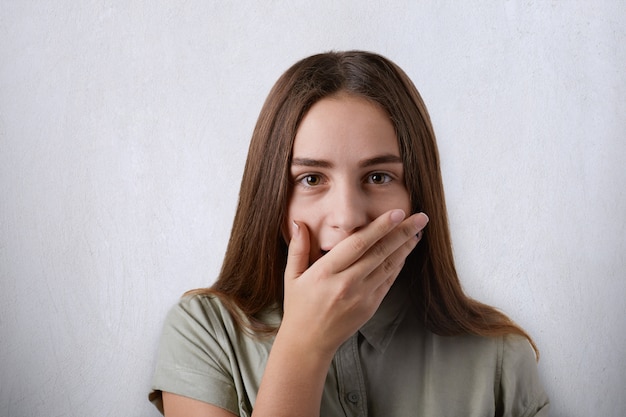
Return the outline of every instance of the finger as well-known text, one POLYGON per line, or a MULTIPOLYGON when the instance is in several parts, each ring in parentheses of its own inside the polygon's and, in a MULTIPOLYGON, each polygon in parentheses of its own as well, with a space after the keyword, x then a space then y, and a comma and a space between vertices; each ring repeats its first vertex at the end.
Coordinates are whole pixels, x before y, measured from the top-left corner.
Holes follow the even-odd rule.
POLYGON ((418 243, 420 239, 419 235, 413 235, 409 240, 405 242, 379 264, 367 277, 365 281, 372 281, 371 285, 375 287, 379 286, 391 277, 395 280, 395 277, 404 266, 407 256, 411 253, 418 243))
POLYGON ((418 236, 421 236, 421 232, 428 222, 428 217, 423 213, 417 213, 408 218, 386 235, 375 243, 362 258, 366 259, 370 259, 375 266, 383 262, 399 248, 406 243, 412 241, 417 242, 418 236))
POLYGON ((305 272, 309 265, 310 248, 309 235, 308 230, 305 224, 293 221, 291 226, 292 228, 292 234, 288 249, 287 262, 285 272, 285 279, 296 279, 305 272))
POLYGON ((378 286, 373 289, 372 294, 375 299, 379 304, 383 299, 391 288, 399 275, 404 265, 404 261, 401 264, 397 265, 396 269, 389 275, 385 277, 381 280, 379 280, 378 286))
POLYGON ((342 265, 338 263, 336 267, 346 269, 350 266, 354 265, 360 275, 364 277, 368 275, 382 263, 403 244, 412 239, 424 228, 428 221, 428 217, 423 213, 414 214, 399 224, 393 224, 397 219, 392 217, 393 212, 389 212, 376 219, 370 226, 345 239, 330 253, 337 251, 352 263, 342 265), (356 244, 366 247, 365 251, 357 251, 356 244), (340 250, 335 250, 341 246, 340 250), (356 260, 360 261, 355 264, 356 260))
POLYGON ((331 271, 339 272, 344 270, 359 259, 380 239, 401 223, 405 216, 404 210, 397 209, 386 212, 374 220, 374 221, 364 228, 351 235, 339 243, 329 254, 324 257, 325 261, 329 263, 331 271))
POLYGON ((406 262, 406 258, 416 246, 419 242, 423 233, 420 231, 417 236, 413 237, 399 248, 371 273, 363 283, 364 287, 371 287, 372 295, 374 298, 375 302, 381 302, 384 297, 390 289, 401 272, 406 262))
MULTIPOLYGON (((382 269, 384 276, 384 271, 391 271, 398 262, 404 262, 404 260, 417 244, 419 232, 424 228, 428 221, 428 217, 424 213, 419 213, 411 216, 374 244, 354 267, 355 272, 364 277, 368 276, 378 269, 382 269)), ((374 276, 381 277, 381 272, 374 276)))

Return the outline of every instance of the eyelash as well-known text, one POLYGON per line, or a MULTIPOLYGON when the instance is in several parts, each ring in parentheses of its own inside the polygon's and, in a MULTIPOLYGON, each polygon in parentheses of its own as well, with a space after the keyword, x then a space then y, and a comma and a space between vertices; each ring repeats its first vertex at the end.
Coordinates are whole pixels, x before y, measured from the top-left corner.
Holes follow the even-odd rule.
MULTIPOLYGON (((310 189, 319 186, 323 181, 323 175, 319 174, 312 173, 308 174, 305 174, 299 177, 295 181, 295 185, 300 185, 307 189, 310 189), (308 180, 312 178, 316 178, 320 183, 312 185, 308 183, 308 180)), ((394 180, 393 176, 387 173, 383 172, 373 172, 368 174, 365 178, 367 184, 380 185, 384 185, 394 180), (383 182, 376 182, 371 179, 376 176, 380 176, 384 178, 383 182)))

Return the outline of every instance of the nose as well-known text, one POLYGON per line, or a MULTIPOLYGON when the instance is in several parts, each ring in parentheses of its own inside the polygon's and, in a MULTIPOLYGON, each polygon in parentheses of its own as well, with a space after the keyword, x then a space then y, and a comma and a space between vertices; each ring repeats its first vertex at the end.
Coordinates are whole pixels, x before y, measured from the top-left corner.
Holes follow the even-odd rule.
POLYGON ((355 232, 367 224, 368 220, 367 209, 367 200, 360 189, 354 186, 346 185, 347 186, 337 187, 329 200, 329 213, 328 217, 329 225, 335 230, 340 231, 347 235, 355 232))

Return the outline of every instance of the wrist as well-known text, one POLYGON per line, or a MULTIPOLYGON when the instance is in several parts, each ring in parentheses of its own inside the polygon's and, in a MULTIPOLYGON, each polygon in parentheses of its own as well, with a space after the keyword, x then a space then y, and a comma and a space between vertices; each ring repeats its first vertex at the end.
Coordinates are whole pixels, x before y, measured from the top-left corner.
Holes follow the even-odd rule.
POLYGON ((272 350, 276 349, 286 356, 293 357, 301 363, 306 360, 307 365, 318 366, 324 366, 326 370, 331 362, 338 347, 328 343, 321 335, 317 335, 313 332, 307 331, 301 328, 295 328, 287 323, 283 322, 278 331, 273 345, 272 350))

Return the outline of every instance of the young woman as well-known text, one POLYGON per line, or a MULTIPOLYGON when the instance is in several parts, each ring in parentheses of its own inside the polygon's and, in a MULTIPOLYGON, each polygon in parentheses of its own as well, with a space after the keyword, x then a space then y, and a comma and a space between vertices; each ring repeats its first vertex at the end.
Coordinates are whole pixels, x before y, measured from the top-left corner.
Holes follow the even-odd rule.
POLYGON ((535 345, 530 337, 501 312, 467 297, 462 291, 454 265, 436 142, 427 110, 416 88, 402 70, 383 56, 359 51, 313 55, 293 65, 276 83, 263 106, 252 138, 240 192, 240 200, 221 273, 212 288, 190 291, 171 311, 166 319, 150 398, 167 417, 278 416, 546 416, 549 402, 537 376, 535 345))

